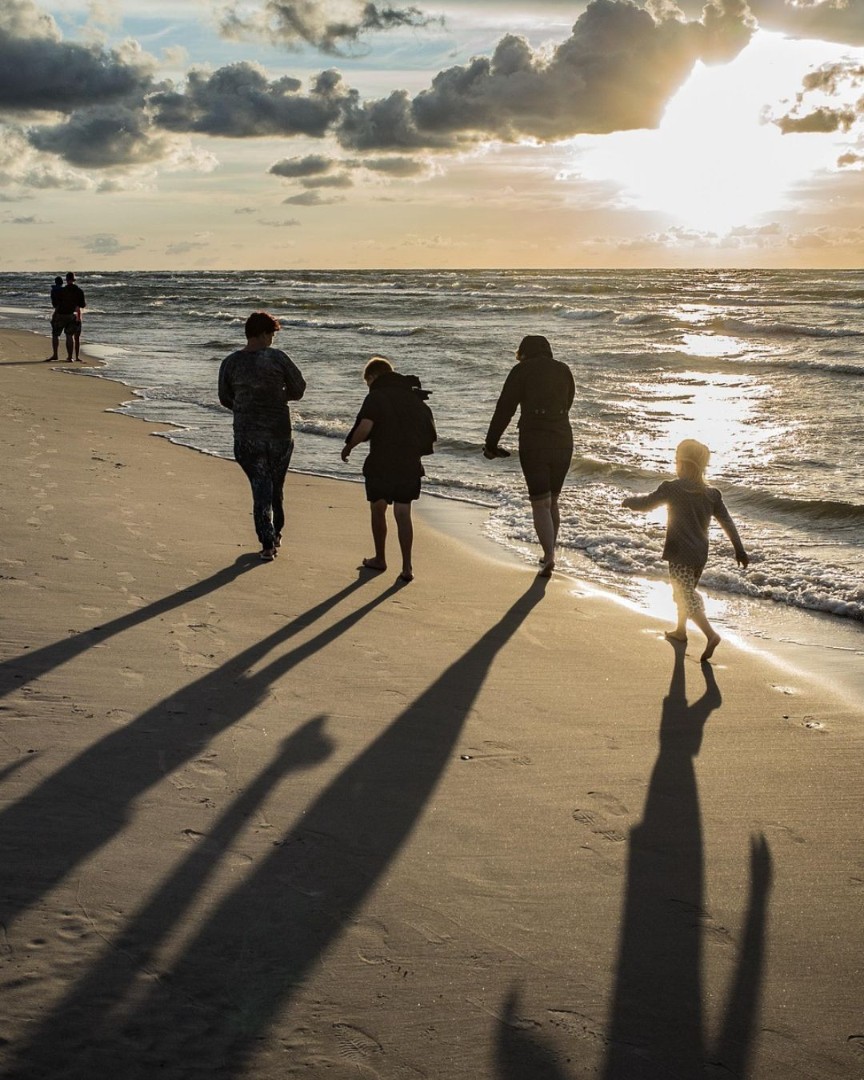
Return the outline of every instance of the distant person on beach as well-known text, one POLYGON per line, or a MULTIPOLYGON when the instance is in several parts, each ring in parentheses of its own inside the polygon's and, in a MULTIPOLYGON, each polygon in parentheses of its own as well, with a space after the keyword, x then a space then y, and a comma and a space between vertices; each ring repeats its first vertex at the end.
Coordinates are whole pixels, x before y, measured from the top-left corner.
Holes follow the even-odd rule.
POLYGON ((233 411, 234 458, 247 475, 252 489, 254 526, 261 546, 260 558, 271 562, 278 554, 284 526, 283 489, 294 446, 288 402, 302 399, 306 388, 305 380, 292 360, 282 351, 272 347, 273 337, 280 323, 267 313, 258 311, 250 315, 245 324, 246 346, 225 357, 219 369, 218 394, 221 405, 233 411))
POLYGON ((342 462, 347 462, 353 449, 362 442, 369 440, 370 449, 363 466, 366 494, 370 507, 374 557, 361 560, 365 568, 377 571, 386 571, 387 506, 392 504, 402 561, 400 580, 407 582, 413 580, 412 554, 413 530, 410 504, 420 496, 422 478, 425 474, 421 458, 432 452, 437 435, 431 410, 425 402, 427 395, 416 376, 406 376, 395 371, 388 359, 375 356, 365 365, 363 376, 369 390, 341 452, 342 462))
POLYGON ((700 658, 703 663, 710 659, 721 639, 705 614, 704 603, 697 586, 707 561, 709 546, 708 528, 712 517, 716 519, 732 543, 737 563, 746 569, 749 560, 735 525, 726 508, 720 490, 706 486, 704 474, 711 456, 708 447, 694 439, 685 439, 676 447, 676 480, 662 482, 650 495, 625 497, 622 506, 633 510, 648 511, 664 504, 669 508, 663 557, 668 563, 668 570, 677 610, 677 626, 665 636, 673 641, 687 642, 687 619, 692 619, 706 637, 706 646, 700 658))
POLYGON ((70 271, 66 276, 66 285, 58 276, 51 291, 51 301, 54 309, 51 320, 52 336, 52 355, 47 362, 57 361, 60 335, 64 333, 66 340, 67 362, 74 360, 80 362, 80 340, 82 325, 82 309, 87 306, 84 293, 76 283, 74 274, 70 271))
POLYGON ((487 432, 483 452, 488 460, 510 455, 497 445, 518 407, 521 411, 518 423, 520 463, 531 503, 534 526, 542 551, 540 576, 550 577, 555 565, 556 546, 560 523, 558 500, 572 460, 573 440, 569 414, 575 395, 574 379, 568 365, 554 359, 550 344, 544 336, 530 335, 523 338, 517 351, 517 363, 507 376, 487 432))

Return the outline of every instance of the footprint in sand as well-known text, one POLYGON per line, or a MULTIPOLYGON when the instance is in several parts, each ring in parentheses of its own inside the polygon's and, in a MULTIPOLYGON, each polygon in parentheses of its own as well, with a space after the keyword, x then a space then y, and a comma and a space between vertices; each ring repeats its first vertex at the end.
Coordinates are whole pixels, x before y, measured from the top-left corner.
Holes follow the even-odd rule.
POLYGON ((335 1023, 333 1027, 342 1056, 348 1059, 364 1063, 366 1058, 383 1053, 383 1046, 369 1034, 356 1026, 345 1023, 335 1023))

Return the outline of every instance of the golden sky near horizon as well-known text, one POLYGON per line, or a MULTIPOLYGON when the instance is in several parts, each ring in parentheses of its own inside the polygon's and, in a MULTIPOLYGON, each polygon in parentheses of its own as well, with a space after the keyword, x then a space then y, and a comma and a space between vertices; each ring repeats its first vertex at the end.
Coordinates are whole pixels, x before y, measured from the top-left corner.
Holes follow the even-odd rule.
POLYGON ((0 270, 210 268, 677 266, 858 267, 864 257, 864 1, 828 0, 712 0, 708 3, 621 0, 378 4, 357 0, 58 0, 49 8, 32 0, 5 0, 0 10, 0 270))

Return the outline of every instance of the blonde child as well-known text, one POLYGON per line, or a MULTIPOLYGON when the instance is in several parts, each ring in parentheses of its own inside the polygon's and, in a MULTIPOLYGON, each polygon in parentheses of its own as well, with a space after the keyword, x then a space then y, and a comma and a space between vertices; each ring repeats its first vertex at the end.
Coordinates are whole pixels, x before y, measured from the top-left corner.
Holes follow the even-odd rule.
POLYGON ((672 640, 686 642, 688 617, 696 624, 706 637, 706 646, 700 658, 703 663, 710 659, 721 639, 707 618, 702 598, 696 588, 707 561, 709 545, 708 528, 712 517, 716 519, 732 543, 737 563, 746 569, 749 561, 734 523, 726 508, 720 490, 706 486, 704 476, 710 457, 709 448, 694 439, 685 439, 676 448, 676 480, 664 481, 653 493, 625 498, 622 506, 636 511, 649 511, 663 504, 669 509, 663 557, 668 563, 670 580, 677 609, 677 626, 666 635, 672 640))

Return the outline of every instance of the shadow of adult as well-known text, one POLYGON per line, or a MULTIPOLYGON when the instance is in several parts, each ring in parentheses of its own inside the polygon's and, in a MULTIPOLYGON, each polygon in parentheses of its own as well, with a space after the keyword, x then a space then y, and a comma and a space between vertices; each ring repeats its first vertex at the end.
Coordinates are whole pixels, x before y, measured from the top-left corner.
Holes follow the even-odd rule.
POLYGON ((40 1034, 24 1048, 16 1066, 3 1074, 7 1080, 61 1075, 68 1080, 91 1080, 93 1076, 187 1078, 191 1061, 197 1074, 225 1078, 241 1075, 278 1011, 284 1008, 352 918, 410 836, 446 766, 464 724, 496 658, 542 597, 546 583, 539 580, 459 659, 450 666, 323 790, 262 862, 215 906, 168 972, 150 987, 136 1006, 120 1002, 91 1010, 83 1031, 59 1010, 47 1017, 40 1034), (49 1032, 78 1030, 74 1045, 55 1046, 49 1032))
POLYGON ((256 566, 263 565, 256 555, 244 554, 231 565, 220 570, 209 577, 107 622, 38 648, 0 662, 0 698, 80 655, 90 649, 117 635, 219 590, 256 566))
POLYGON ((705 918, 704 861, 700 808, 693 760, 700 750, 705 722, 723 702, 710 664, 700 665, 706 688, 696 701, 688 705, 685 687, 685 645, 672 643, 676 653, 670 686, 662 707, 659 754, 650 780, 642 822, 631 831, 623 916, 604 1078, 610 1080, 690 1080, 704 1073, 707 1062, 736 1062, 737 1071, 746 1067, 761 984, 765 914, 770 878, 770 857, 763 839, 752 842, 750 897, 744 937, 745 946, 725 1014, 723 1033, 716 1053, 708 1053, 702 1005, 702 941, 705 918))
POLYGON ((495 1051, 497 1074, 500 1080, 570 1080, 553 1049, 545 1045, 535 1031, 536 1025, 533 1021, 521 1022, 518 1013, 519 996, 515 987, 510 992, 504 1004, 503 1012, 496 1026, 495 1051))
POLYGON ((124 829, 138 796, 201 752, 213 738, 253 711, 277 679, 336 640, 400 589, 396 583, 308 640, 251 674, 250 669, 270 652, 315 623, 366 583, 361 577, 227 662, 166 698, 123 727, 99 740, 0 813, 0 920, 8 929, 17 916, 63 879, 85 859, 124 829))

